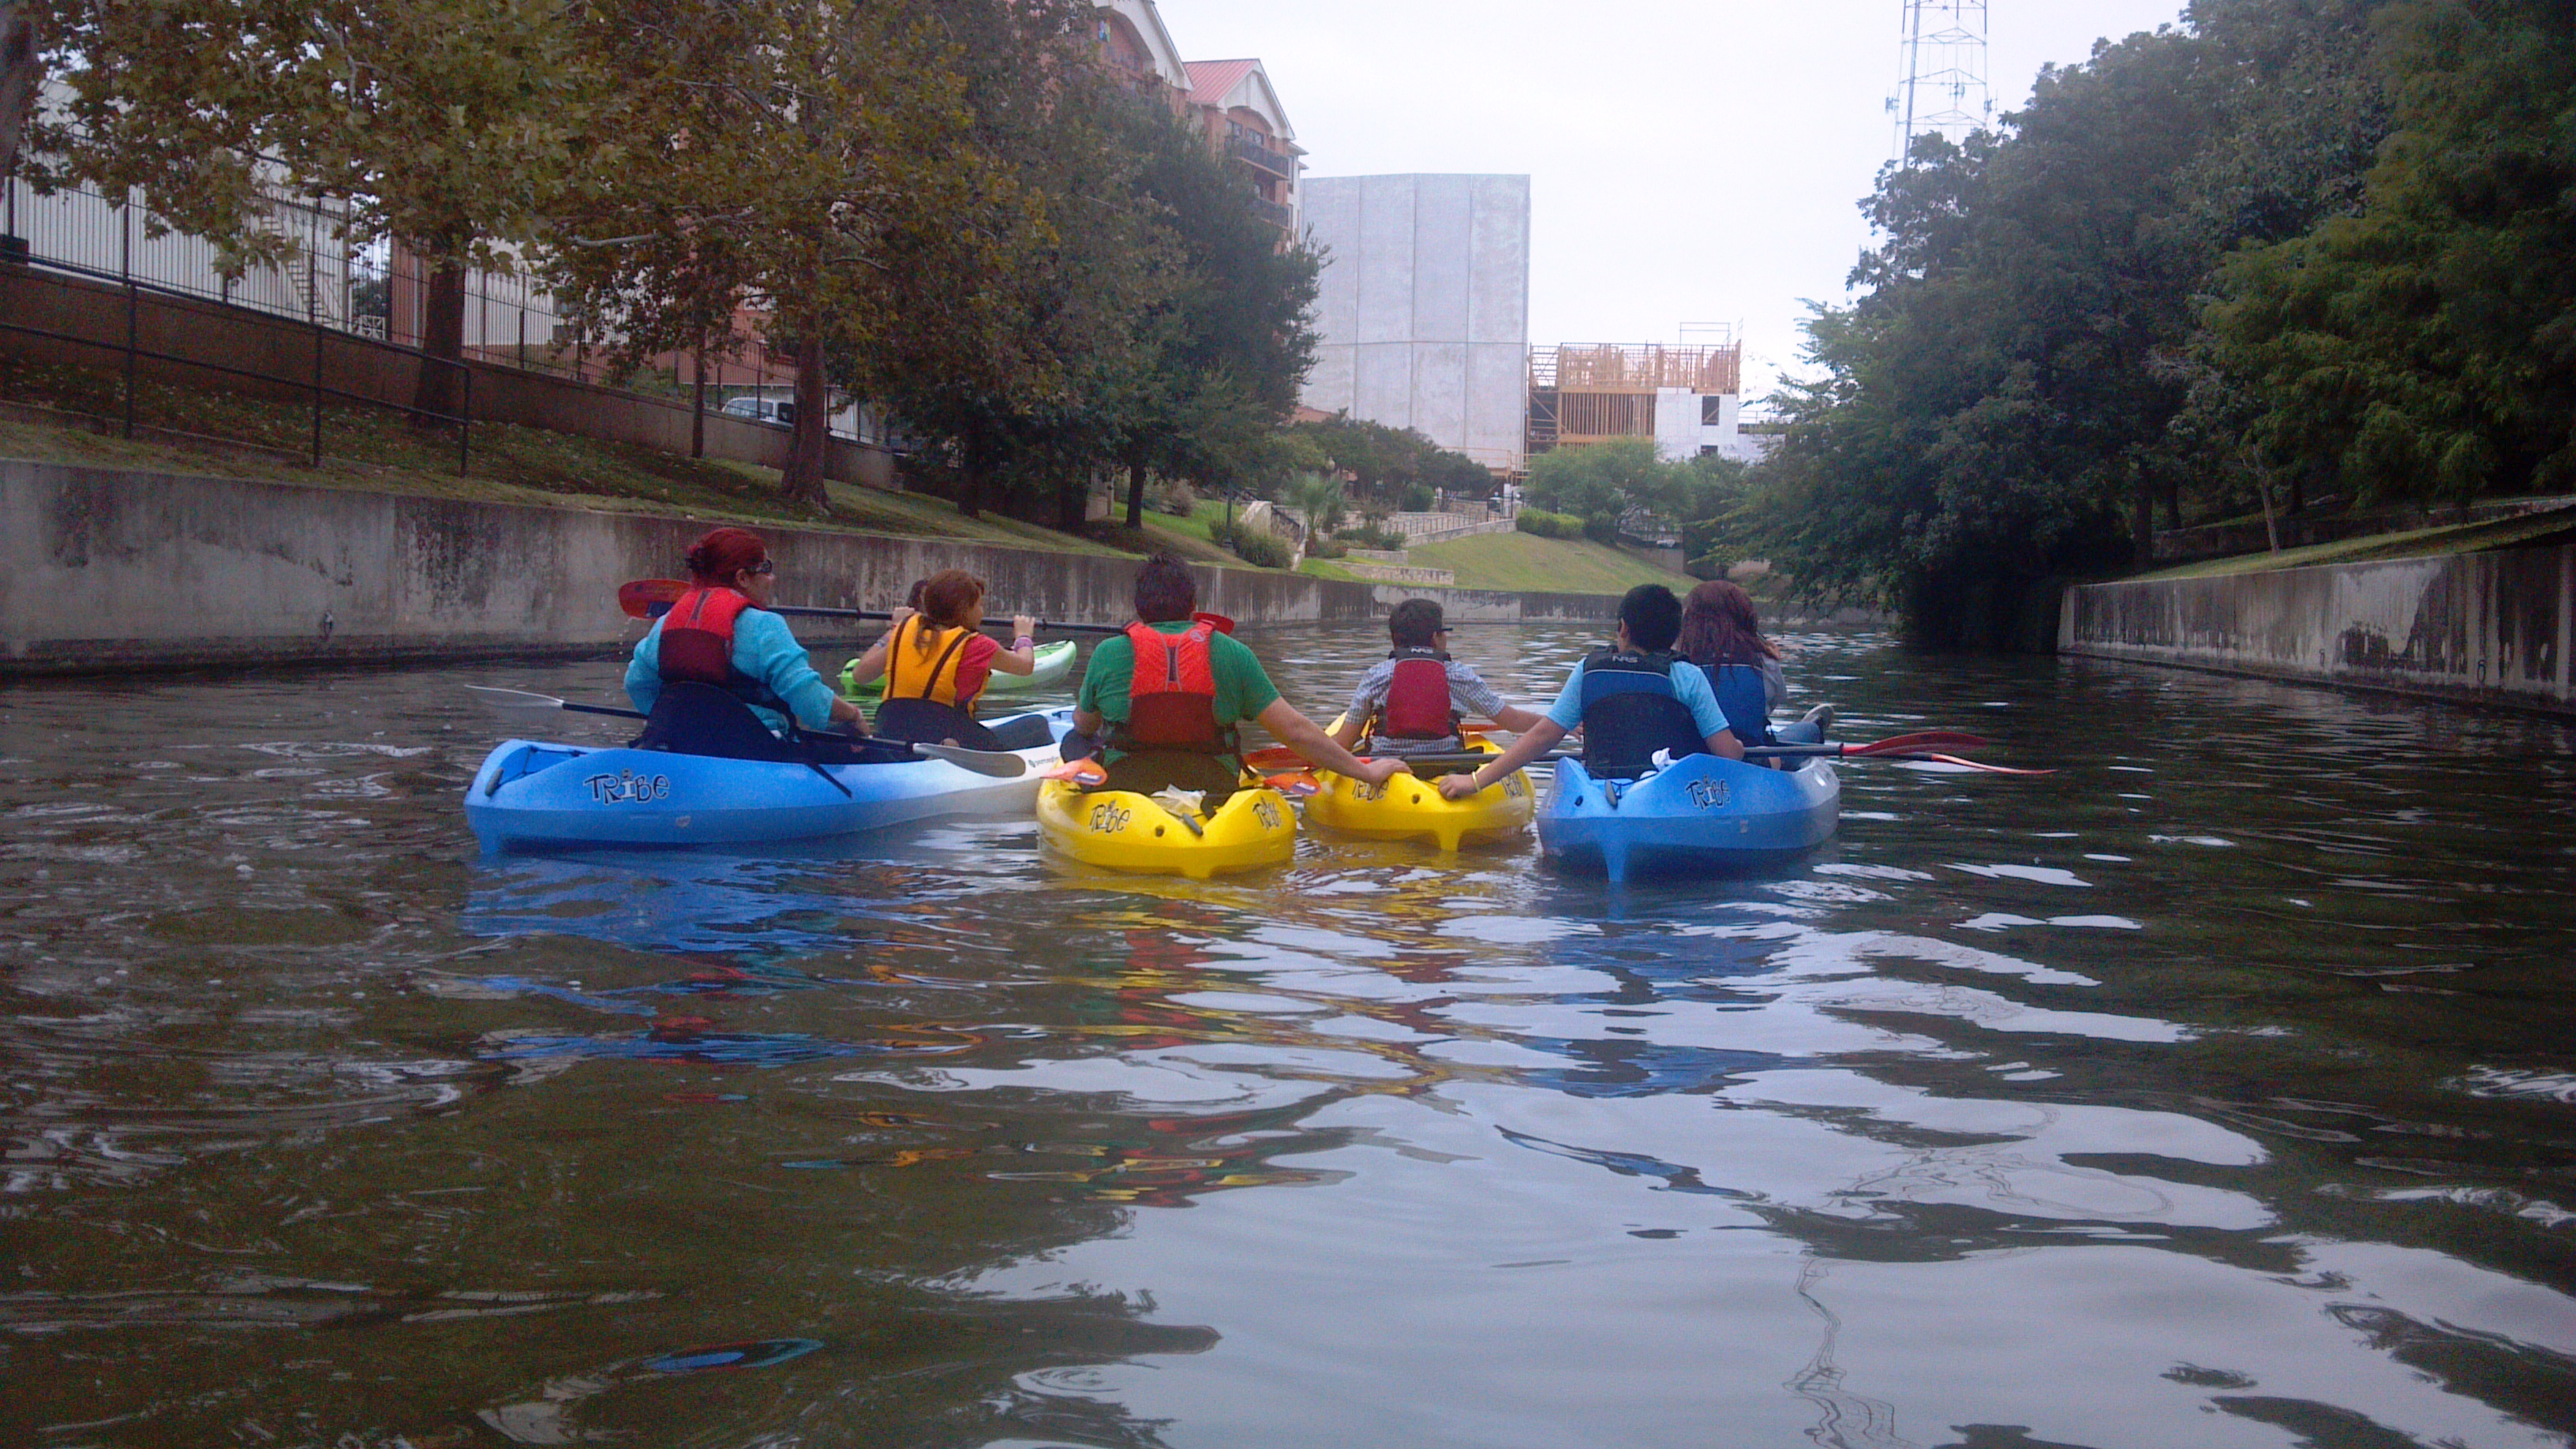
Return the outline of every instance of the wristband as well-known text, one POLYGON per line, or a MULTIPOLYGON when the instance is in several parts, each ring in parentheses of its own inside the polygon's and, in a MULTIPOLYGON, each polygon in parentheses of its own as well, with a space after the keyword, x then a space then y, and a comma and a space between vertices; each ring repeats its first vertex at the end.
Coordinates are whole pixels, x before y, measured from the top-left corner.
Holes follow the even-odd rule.
POLYGON ((1023 635, 1015 639, 1013 645, 1014 653, 1023 648, 1034 648, 1036 642, 1031 636, 1023 635))

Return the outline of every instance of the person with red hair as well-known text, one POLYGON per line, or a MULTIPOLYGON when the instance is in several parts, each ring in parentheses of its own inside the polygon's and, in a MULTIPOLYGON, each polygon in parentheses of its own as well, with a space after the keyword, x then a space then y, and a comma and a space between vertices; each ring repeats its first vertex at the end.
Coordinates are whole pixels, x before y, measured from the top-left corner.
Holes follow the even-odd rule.
POLYGON ((680 682, 713 686, 741 701, 774 733, 787 734, 797 725, 817 729, 837 723, 865 733, 862 714, 824 681, 782 617, 768 610, 776 585, 775 565, 761 536, 739 527, 715 528, 696 542, 685 555, 691 585, 636 646, 623 683, 637 709, 652 717, 667 685, 680 682))

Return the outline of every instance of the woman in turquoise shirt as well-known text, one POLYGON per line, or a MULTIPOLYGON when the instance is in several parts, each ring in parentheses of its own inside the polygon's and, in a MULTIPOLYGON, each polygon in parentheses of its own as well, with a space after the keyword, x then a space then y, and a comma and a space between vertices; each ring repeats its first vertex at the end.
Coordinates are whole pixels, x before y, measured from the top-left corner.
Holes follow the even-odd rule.
POLYGON ((700 539, 685 556, 692 586, 637 644, 624 680, 626 691, 638 710, 650 716, 667 680, 682 679, 718 684, 743 701, 773 732, 786 733, 791 720, 811 730, 837 724, 865 734, 864 716, 822 679, 783 618, 767 609, 775 590, 775 566, 760 535, 738 528, 718 528, 700 539), (664 656, 665 631, 673 635, 670 659, 664 656))

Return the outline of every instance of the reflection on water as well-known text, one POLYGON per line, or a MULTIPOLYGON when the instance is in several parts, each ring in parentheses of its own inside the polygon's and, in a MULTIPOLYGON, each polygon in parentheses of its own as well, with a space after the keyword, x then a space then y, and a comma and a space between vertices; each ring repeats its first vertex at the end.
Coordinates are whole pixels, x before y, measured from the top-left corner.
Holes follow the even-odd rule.
MULTIPOLYGON (((1529 842, 1453 855, 1310 835, 1285 870, 1207 883, 1116 877, 1043 857, 1028 823, 982 820, 761 853, 477 858, 455 802, 491 731, 456 700, 459 672, 24 688, 0 696, 0 1262, 0 1442, 38 1444, 1426 1444, 2226 1445, 2565 1444, 2576 1425, 2576 1064, 2568 991, 2576 773, 2560 726, 2096 664, 1908 659, 1871 637, 1798 638, 1798 703, 1831 698, 1855 739, 1933 725, 1977 729, 2055 777, 2003 780, 1877 762, 1847 768, 1842 838, 1768 877, 1612 887, 1539 872, 1529 842)), ((1459 650, 1524 699, 1549 692, 1588 637, 1533 627, 1460 632, 1459 650)), ((1256 640, 1320 714, 1381 646, 1314 628, 1256 640)), ((585 697, 613 667, 470 670, 475 680, 585 697)))

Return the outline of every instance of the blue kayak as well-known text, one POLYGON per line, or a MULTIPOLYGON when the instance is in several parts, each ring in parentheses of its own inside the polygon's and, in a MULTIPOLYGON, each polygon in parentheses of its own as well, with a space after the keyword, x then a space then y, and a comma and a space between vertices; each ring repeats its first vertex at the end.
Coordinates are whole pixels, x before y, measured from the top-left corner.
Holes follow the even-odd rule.
POLYGON ((1695 754, 1636 781, 1597 781, 1577 759, 1559 761, 1553 785, 1535 815, 1543 855, 1568 869, 1605 874, 1614 882, 1646 874, 1711 874, 1775 861, 1823 844, 1837 829, 1840 787, 1837 773, 1824 758, 1809 759, 1790 771, 1695 754))
MULTIPOLYGON (((1030 765, 1019 778, 998 779, 940 760, 917 759, 827 766, 513 740, 495 747, 478 770, 465 799, 468 823, 487 852, 584 846, 661 847, 752 843, 840 835, 956 815, 1027 815, 1033 812, 1041 771, 1059 762, 1055 743, 1018 752, 1030 765)), ((1040 714, 1058 740, 1071 728, 1069 710, 1040 714)))

